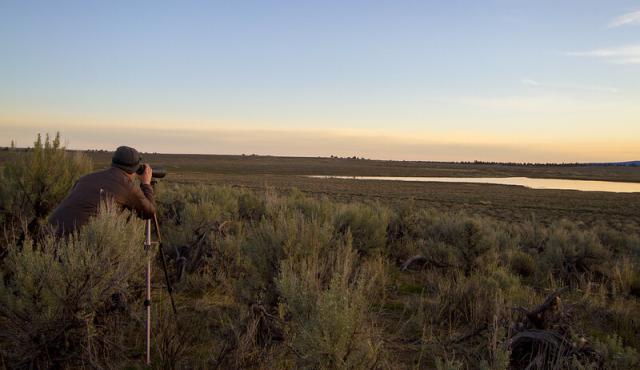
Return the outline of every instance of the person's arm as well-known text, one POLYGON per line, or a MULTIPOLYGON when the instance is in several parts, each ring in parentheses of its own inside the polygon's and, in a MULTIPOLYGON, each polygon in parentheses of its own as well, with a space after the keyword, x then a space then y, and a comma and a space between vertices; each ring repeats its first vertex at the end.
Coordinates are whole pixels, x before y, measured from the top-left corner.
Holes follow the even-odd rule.
POLYGON ((147 219, 151 219, 156 211, 156 209, 153 189, 150 183, 152 175, 152 171, 150 165, 145 165, 145 172, 139 176, 141 183, 139 188, 134 186, 131 193, 129 206, 135 211, 140 218, 147 219))

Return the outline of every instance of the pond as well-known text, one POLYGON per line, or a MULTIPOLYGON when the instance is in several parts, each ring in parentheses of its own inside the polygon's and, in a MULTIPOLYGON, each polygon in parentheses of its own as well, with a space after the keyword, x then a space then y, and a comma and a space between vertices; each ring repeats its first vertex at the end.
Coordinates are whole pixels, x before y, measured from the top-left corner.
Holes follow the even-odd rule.
POLYGON ((472 183, 510 185, 522 186, 534 189, 549 189, 610 192, 629 193, 640 192, 640 183, 604 181, 578 180, 537 178, 519 177, 502 177, 498 178, 482 177, 394 177, 372 176, 342 176, 320 175, 308 176, 308 177, 319 178, 349 179, 354 180, 376 180, 399 181, 428 182, 472 183))

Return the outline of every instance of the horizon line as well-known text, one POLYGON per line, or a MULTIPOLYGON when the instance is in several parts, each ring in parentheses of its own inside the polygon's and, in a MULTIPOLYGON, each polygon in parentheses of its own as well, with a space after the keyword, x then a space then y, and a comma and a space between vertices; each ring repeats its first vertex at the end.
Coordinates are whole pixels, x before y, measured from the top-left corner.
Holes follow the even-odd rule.
MULTIPOLYGON (((602 162, 593 162, 589 161, 585 162, 576 161, 552 162, 511 161, 492 161, 472 159, 468 160, 432 160, 422 159, 418 160, 410 159, 372 158, 353 156, 344 156, 332 155, 328 156, 318 155, 287 155, 248 153, 235 154, 231 153, 198 153, 174 152, 138 151, 142 154, 161 155, 207 156, 253 157, 293 158, 324 159, 353 160, 379 161, 390 162, 408 162, 431 163, 456 164, 489 164, 512 165, 601 165, 622 164, 640 162, 640 159, 634 160, 625 160, 602 162)), ((116 150, 96 149, 82 149, 76 148, 74 149, 63 146, 64 149, 71 152, 99 152, 110 153, 116 150)), ((0 150, 7 151, 14 150, 27 151, 34 147, 20 147, 0 146, 0 150)))

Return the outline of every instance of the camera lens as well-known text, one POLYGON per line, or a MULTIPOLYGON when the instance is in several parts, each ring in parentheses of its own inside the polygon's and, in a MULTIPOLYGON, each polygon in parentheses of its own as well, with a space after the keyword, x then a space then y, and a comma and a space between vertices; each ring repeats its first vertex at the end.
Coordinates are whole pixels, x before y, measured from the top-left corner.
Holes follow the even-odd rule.
MULTIPOLYGON (((166 175, 166 171, 164 167, 158 166, 153 166, 152 169, 152 177, 155 178, 164 178, 166 175)), ((141 175, 145 172, 146 164, 141 164, 136 171, 137 175, 141 175)))
POLYGON ((164 178, 166 175, 166 170, 162 167, 158 166, 154 166, 152 169, 152 177, 157 178, 164 178))

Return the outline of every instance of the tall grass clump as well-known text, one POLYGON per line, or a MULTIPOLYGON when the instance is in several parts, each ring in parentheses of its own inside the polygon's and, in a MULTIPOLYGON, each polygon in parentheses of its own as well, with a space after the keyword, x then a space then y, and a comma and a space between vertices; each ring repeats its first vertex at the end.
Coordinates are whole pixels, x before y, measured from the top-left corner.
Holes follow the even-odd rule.
POLYGON ((141 291, 144 253, 142 246, 144 232, 142 222, 131 218, 129 214, 120 214, 112 205, 101 209, 99 214, 78 232, 67 239, 57 239, 51 235, 44 237, 38 245, 27 240, 22 247, 11 246, 2 266, 2 278, 0 284, 0 350, 3 357, 15 368, 90 367, 103 367, 122 356, 124 343, 133 344, 126 336, 127 327, 135 323, 125 302, 136 298, 135 293, 141 291))

